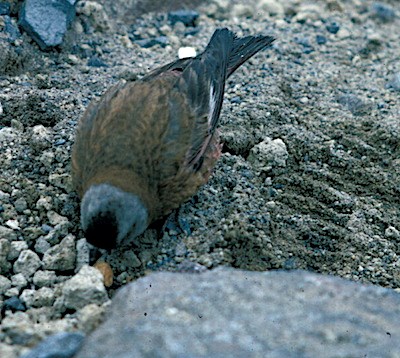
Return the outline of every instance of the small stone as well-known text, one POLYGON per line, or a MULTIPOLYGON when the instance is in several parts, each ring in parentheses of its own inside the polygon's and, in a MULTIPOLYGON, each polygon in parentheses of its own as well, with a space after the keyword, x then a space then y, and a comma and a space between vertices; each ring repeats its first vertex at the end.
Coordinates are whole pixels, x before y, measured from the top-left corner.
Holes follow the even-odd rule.
POLYGON ((372 13, 372 17, 373 17, 382 21, 383 22, 392 22, 396 18, 396 14, 393 8, 390 6, 386 4, 377 2, 378 3, 374 3, 373 2, 371 11, 372 13))
POLYGON ((14 206, 17 212, 21 213, 25 210, 26 210, 28 206, 26 200, 24 198, 20 198, 15 201, 14 206))
POLYGON ((365 102, 356 96, 351 94, 345 94, 338 97, 338 102, 346 108, 354 115, 358 116, 365 115, 369 113, 371 109, 371 105, 365 102))
POLYGON ((102 261, 98 261, 92 266, 99 270, 103 277, 105 287, 110 287, 113 283, 113 271, 111 267, 107 262, 102 261))
POLYGON ((335 22, 330 22, 332 23, 328 23, 326 26, 327 31, 333 34, 337 34, 340 28, 339 24, 338 24, 335 22))
POLYGON ((96 30, 101 31, 107 31, 110 27, 110 22, 106 12, 101 4, 97 2, 93 1, 79 1, 77 5, 76 10, 78 14, 85 15, 88 19, 90 23, 96 30))
POLYGON ((3 295, 12 285, 10 280, 6 277, 2 275, 0 275, 0 295, 3 295))
POLYGON ((49 197, 41 197, 36 203, 36 208, 39 210, 51 210, 52 206, 52 199, 49 197))
POLYGON ((53 211, 51 211, 47 213, 47 216, 51 225, 54 226, 68 222, 68 220, 66 217, 62 216, 57 213, 53 211))
POLYGON ((15 260, 19 256, 22 251, 28 249, 28 245, 27 242, 23 241, 12 241, 10 245, 10 249, 7 258, 11 261, 15 260))
POLYGON ((26 306, 24 304, 17 296, 13 296, 3 302, 2 312, 9 311, 13 312, 20 311, 24 311, 26 310, 26 306))
POLYGON ((54 271, 42 270, 36 271, 33 277, 33 282, 36 286, 40 287, 49 286, 53 286, 57 280, 57 277, 55 272, 54 271))
POLYGON ((51 137, 50 132, 47 128, 42 125, 37 125, 32 128, 32 131, 30 143, 34 149, 38 150, 42 150, 51 146, 51 137))
POLYGON ((194 27, 196 26, 196 22, 199 16, 199 12, 192 10, 178 10, 176 11, 172 11, 168 13, 168 19, 172 25, 173 25, 178 22, 182 22, 186 27, 194 27))
POLYGON ((350 37, 351 37, 351 33, 349 29, 345 28, 339 28, 341 29, 337 32, 336 37, 339 39, 346 39, 350 37))
POLYGON ((18 258, 15 262, 13 266, 14 272, 17 273, 22 273, 27 279, 31 277, 42 264, 40 259, 36 253, 31 250, 27 249, 29 250, 23 250, 20 254, 18 258))
POLYGON ((317 44, 322 45, 322 44, 326 44, 327 40, 327 38, 325 36, 321 35, 316 35, 316 40, 317 44))
POLYGON ((135 43, 141 47, 145 48, 149 48, 154 46, 159 45, 162 47, 166 47, 167 46, 169 42, 167 37, 165 36, 160 36, 158 37, 149 39, 135 40, 134 43, 135 43))
POLYGON ((19 289, 15 287, 12 287, 4 293, 4 296, 9 297, 18 296, 19 294, 20 289, 19 291, 19 289))
POLYGON ((43 236, 41 236, 36 240, 35 245, 34 247, 36 252, 43 254, 48 250, 50 249, 51 245, 43 236))
POLYGON ((99 326, 103 319, 105 311, 104 305, 100 306, 93 304, 89 304, 81 309, 77 312, 78 322, 78 328, 86 333, 89 333, 99 326))
POLYGON ((234 4, 232 7, 231 12, 231 16, 234 17, 241 18, 239 17, 252 18, 254 15, 254 7, 248 4, 244 4, 238 3, 240 4, 234 4))
POLYGON ((84 335, 81 333, 73 333, 61 332, 50 336, 45 339, 34 348, 30 351, 22 356, 21 358, 71 358, 76 354, 84 340, 84 335))
POLYGON ((77 65, 79 63, 79 59, 76 55, 70 54, 68 54, 67 57, 67 62, 71 64, 72 65, 77 65))
POLYGON ((43 287, 37 290, 26 289, 22 292, 20 296, 21 300, 25 303, 26 307, 39 307, 50 306, 54 303, 55 299, 55 295, 53 289, 47 287, 43 287))
POLYGON ((275 167, 286 167, 286 161, 288 158, 288 152, 285 144, 280 138, 276 139, 266 138, 264 141, 258 144, 251 149, 248 159, 258 171, 269 171, 275 167))
POLYGON ((19 224, 18 220, 11 220, 11 219, 6 221, 6 225, 13 230, 20 230, 19 224))
POLYGON ((68 308, 77 310, 91 303, 102 304, 108 300, 108 296, 103 283, 103 276, 97 269, 89 266, 83 266, 77 274, 63 284, 62 291, 65 300, 64 305, 68 308))
POLYGON ((390 226, 386 228, 385 233, 385 237, 390 238, 396 239, 400 239, 400 234, 399 230, 392 226, 390 226))
POLYGON ((9 142, 13 140, 17 137, 17 133, 18 133, 15 129, 8 127, 4 127, 0 129, 0 142, 9 142))
POLYGON ((22 288, 26 287, 28 283, 27 278, 26 280, 25 276, 20 273, 18 274, 14 274, 16 275, 11 276, 11 279, 12 285, 20 290, 22 288))
POLYGON ((91 67, 108 67, 108 65, 97 56, 92 56, 88 61, 87 65, 91 67))
POLYGON ((75 239, 73 235, 69 234, 59 244, 52 247, 45 252, 43 258, 43 265, 45 269, 61 271, 65 271, 72 270, 75 266, 76 253, 75 246, 75 239))
POLYGON ((191 58, 196 56, 196 52, 195 48, 191 47, 180 47, 178 51, 178 58, 180 59, 187 58, 191 58))
POLYGON ((258 9, 266 12, 271 16, 276 16, 283 17, 285 12, 283 5, 279 2, 275 0, 259 0, 258 3, 258 9))
POLYGON ((84 238, 77 241, 76 248, 77 255, 76 258, 76 271, 80 270, 82 266, 87 265, 89 265, 90 259, 90 250, 86 240, 84 238))
MULTIPOLYGON (((11 247, 10 243, 7 239, 3 238, 1 239, 0 240, 0 274, 7 273, 8 273, 9 269, 10 269, 11 265, 8 261, 8 255, 11 247)), ((3 229, 10 230, 6 228, 5 228, 3 229)))
POLYGON ((71 179, 69 174, 67 173, 63 173, 65 174, 50 174, 49 177, 49 182, 54 186, 64 190, 68 193, 71 189, 71 179))

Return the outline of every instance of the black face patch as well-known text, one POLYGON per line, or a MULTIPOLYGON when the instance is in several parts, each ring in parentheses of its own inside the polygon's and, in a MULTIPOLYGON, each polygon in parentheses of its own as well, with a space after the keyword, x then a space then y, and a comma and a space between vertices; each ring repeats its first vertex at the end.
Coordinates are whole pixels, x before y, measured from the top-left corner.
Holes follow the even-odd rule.
POLYGON ((104 212, 95 217, 89 224, 85 232, 85 236, 87 241, 92 244, 98 247, 106 249, 112 249, 116 247, 116 241, 118 233, 118 227, 116 219, 114 215, 110 212, 104 212))

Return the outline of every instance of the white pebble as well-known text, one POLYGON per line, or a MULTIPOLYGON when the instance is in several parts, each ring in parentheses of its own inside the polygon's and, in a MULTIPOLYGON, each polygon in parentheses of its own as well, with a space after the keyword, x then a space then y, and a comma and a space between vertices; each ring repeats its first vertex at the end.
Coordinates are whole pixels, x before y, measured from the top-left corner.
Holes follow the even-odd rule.
POLYGON ((195 48, 191 47, 180 47, 178 51, 178 55, 179 59, 195 57, 196 56, 196 52, 195 48))

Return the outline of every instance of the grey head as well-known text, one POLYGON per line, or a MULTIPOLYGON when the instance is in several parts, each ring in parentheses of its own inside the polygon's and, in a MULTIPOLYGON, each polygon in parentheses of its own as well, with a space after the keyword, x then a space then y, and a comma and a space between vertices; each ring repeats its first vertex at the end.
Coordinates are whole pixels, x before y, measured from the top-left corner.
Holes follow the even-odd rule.
POLYGON ((146 230, 148 222, 148 212, 139 197, 131 193, 126 192, 114 186, 107 184, 91 185, 84 195, 81 204, 81 224, 88 242, 100 248, 111 249, 122 243, 129 242, 146 230))

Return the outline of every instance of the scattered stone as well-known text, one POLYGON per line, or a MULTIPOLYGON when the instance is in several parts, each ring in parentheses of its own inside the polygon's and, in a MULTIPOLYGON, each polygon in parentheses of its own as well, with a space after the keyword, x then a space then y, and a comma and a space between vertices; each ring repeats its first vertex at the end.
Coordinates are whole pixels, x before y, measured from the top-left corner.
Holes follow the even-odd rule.
POLYGON ((388 226, 385 231, 385 235, 387 238, 391 238, 399 240, 400 238, 400 234, 399 230, 392 226, 388 226))
POLYGON ((168 13, 168 19, 172 25, 174 25, 178 22, 182 22, 186 27, 194 27, 196 26, 196 22, 199 16, 199 12, 192 10, 178 10, 176 11, 172 11, 168 13))
POLYGON ((28 206, 26 200, 24 198, 20 198, 15 201, 14 206, 17 212, 20 213, 21 213, 28 208, 28 206))
POLYGON ((264 11, 268 13, 271 16, 283 17, 285 11, 283 6, 279 1, 275 0, 260 0, 257 5, 258 7, 258 11, 264 11))
POLYGON ((65 217, 60 215, 54 211, 49 211, 47 214, 47 216, 51 225, 54 226, 58 225, 59 224, 63 224, 68 222, 68 219, 65 217))
POLYGON ((107 293, 104 286, 102 274, 95 268, 88 266, 83 266, 77 274, 64 283, 62 290, 65 302, 64 303, 67 308, 73 309, 77 310, 91 303, 97 304, 101 304, 107 301, 108 299, 107 293))
POLYGON ((340 25, 335 22, 330 22, 332 23, 328 23, 326 26, 327 31, 333 34, 337 34, 340 29, 340 25))
POLYGON ((3 295, 12 285, 10 280, 6 277, 2 275, 0 275, 0 295, 3 295))
POLYGON ((103 277, 103 280, 105 287, 109 287, 112 286, 113 282, 113 271, 111 267, 107 262, 102 261, 98 261, 92 266, 99 270, 103 277))
POLYGON ((75 239, 73 235, 69 234, 59 244, 52 247, 45 252, 43 258, 43 267, 48 270, 65 271, 74 269, 75 265, 76 254, 75 245, 75 239))
POLYGON ((48 286, 46 287, 52 286, 56 283, 57 279, 56 273, 54 271, 42 270, 36 271, 33 277, 33 282, 36 286, 41 287, 43 287, 48 286))
POLYGON ((4 314, 4 312, 7 311, 15 312, 18 311, 24 311, 26 310, 26 306, 24 304, 17 296, 14 296, 7 299, 3 302, 2 313, 3 316, 4 314))
POLYGON ((159 37, 148 39, 135 40, 134 43, 135 43, 141 47, 145 48, 149 48, 154 46, 159 45, 162 47, 166 47, 167 46, 169 42, 167 37, 165 36, 159 36, 159 37))
POLYGON ((35 150, 42 150, 51 146, 51 137, 50 132, 47 128, 42 125, 37 125, 32 128, 31 142, 30 140, 30 142, 32 146, 35 150))
POLYGON ((18 257, 23 250, 27 250, 28 249, 28 245, 26 241, 12 241, 10 245, 10 249, 8 254, 7 257, 8 260, 13 261, 18 257))
POLYGON ((13 230, 20 230, 19 224, 18 220, 11 220, 11 219, 6 221, 6 225, 13 230))
MULTIPOLYGON (((8 257, 10 250, 11 245, 10 244, 9 240, 5 238, 1 238, 3 239, 0 239, 0 274, 3 274, 8 273, 9 269, 10 269, 11 265, 8 261, 8 257)), ((4 234, 4 230, 4 229, 11 231, 11 230, 0 226, 0 231, 0 236, 3 231, 4 234)), ((1 236, 0 237, 4 237, 5 236, 1 236)))
POLYGON ((49 176, 49 180, 50 184, 54 185, 54 186, 64 190, 64 191, 69 192, 71 191, 71 180, 70 175, 69 173, 66 173, 62 174, 50 174, 49 176))
POLYGON ((221 268, 199 274, 186 274, 163 272, 149 275, 123 287, 114 297, 108 317, 104 323, 86 339, 76 358, 165 356, 195 356, 214 357, 223 355, 229 357, 298 357, 363 356, 367 351, 370 356, 395 356, 400 354, 400 341, 392 338, 398 330, 400 296, 391 290, 371 285, 367 286, 335 277, 330 277, 303 271, 279 271, 255 272, 221 268), (285 327, 284 333, 276 328, 285 327))
POLYGON ((372 4, 371 13, 372 11, 372 17, 373 17, 387 23, 390 22, 394 21, 395 17, 396 19, 396 14, 394 10, 391 6, 384 3, 377 2, 372 4))
POLYGON ((76 272, 80 270, 82 266, 87 265, 89 265, 90 261, 90 250, 86 240, 85 238, 78 240, 76 244, 76 250, 77 254, 76 259, 76 266, 75 270, 76 272))
POLYGON ((37 253, 39 253, 44 254, 46 251, 50 249, 51 245, 43 236, 41 236, 36 240, 34 248, 37 253))
POLYGON ((86 16, 90 24, 95 30, 100 31, 106 31, 110 29, 110 22, 107 14, 104 10, 103 5, 97 2, 93 1, 79 1, 76 8, 77 14, 86 16))
POLYGON ((4 127, 0 129, 0 142, 9 142, 13 140, 17 137, 17 131, 14 129, 10 127, 4 127))
POLYGON ((47 287, 43 287, 37 290, 30 289, 26 289, 20 294, 20 299, 25 303, 26 307, 41 307, 50 306, 54 304, 55 298, 55 294, 52 288, 47 287))
POLYGON ((235 18, 245 17, 246 18, 252 18, 254 15, 254 10, 255 12, 254 6, 252 6, 248 4, 244 4, 238 3, 240 4, 234 4, 232 7, 231 12, 231 16, 235 18))
POLYGON ((266 138, 264 141, 258 144, 251 149, 248 159, 253 165, 256 170, 261 171, 269 171, 276 167, 286 167, 286 161, 288 158, 288 152, 285 144, 280 138, 276 139, 266 138))
POLYGON ((196 56, 196 52, 195 48, 191 47, 180 47, 178 51, 178 58, 180 59, 187 58, 191 58, 196 56))
POLYGON ((108 65, 102 60, 97 56, 92 56, 88 61, 87 65, 91 67, 108 67, 108 65))
POLYGON ((79 349, 84 339, 84 334, 77 332, 73 333, 61 332, 62 333, 57 333, 48 337, 36 346, 36 347, 26 354, 25 354, 20 358, 72 358, 76 353, 79 349))
POLYGON ((322 35, 318 35, 317 34, 316 39, 317 44, 321 45, 326 44, 327 40, 328 39, 324 36, 322 35))
POLYGON ((21 273, 28 279, 34 274, 39 267, 41 267, 42 263, 39 257, 36 253, 29 249, 27 250, 23 250, 20 254, 18 258, 15 262, 13 266, 14 272, 17 273, 21 273))
POLYGON ((19 289, 20 290, 25 287, 27 286, 28 282, 24 275, 23 275, 20 273, 11 276, 12 287, 13 286, 19 289))
POLYGON ((20 26, 32 37, 42 50, 47 50, 51 48, 62 44, 64 36, 72 22, 75 16, 75 7, 74 7, 76 0, 24 0, 19 17, 20 26))

